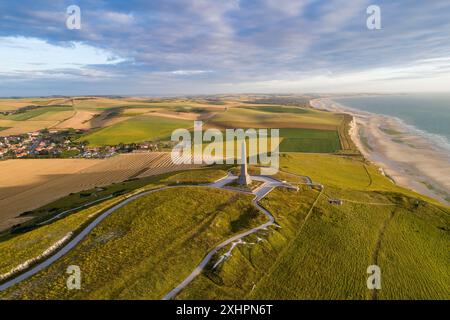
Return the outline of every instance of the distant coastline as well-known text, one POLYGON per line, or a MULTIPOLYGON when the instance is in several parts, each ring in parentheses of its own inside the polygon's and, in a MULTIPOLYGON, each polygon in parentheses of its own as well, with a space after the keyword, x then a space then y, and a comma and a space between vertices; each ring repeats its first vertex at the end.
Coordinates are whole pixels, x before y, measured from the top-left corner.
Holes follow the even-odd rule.
POLYGON ((431 140, 437 148, 445 148, 450 155, 450 128, 448 125, 450 122, 450 93, 437 93, 433 94, 417 93, 415 94, 403 94, 389 95, 367 96, 335 97, 331 97, 332 100, 344 106, 359 110, 395 118, 405 127, 414 134, 419 135, 431 140))
POLYGON ((351 137, 365 158, 379 166, 396 184, 413 190, 419 193, 435 199, 450 206, 450 154, 447 149, 440 145, 431 137, 406 124, 398 118, 392 116, 382 115, 360 110, 346 106, 329 98, 311 99, 311 106, 318 109, 351 114, 354 118, 351 129, 351 137))

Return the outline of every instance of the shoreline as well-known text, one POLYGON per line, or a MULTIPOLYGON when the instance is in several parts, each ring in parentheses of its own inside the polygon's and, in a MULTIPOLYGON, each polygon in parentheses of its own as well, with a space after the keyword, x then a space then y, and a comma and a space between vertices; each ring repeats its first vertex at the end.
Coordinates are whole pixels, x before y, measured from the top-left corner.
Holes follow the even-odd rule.
POLYGON ((350 130, 350 135, 353 141, 365 158, 379 167, 381 171, 398 185, 437 200, 443 204, 450 205, 450 155, 433 144, 430 140, 411 131, 409 127, 400 120, 392 117, 362 111, 342 105, 329 98, 312 99, 310 103, 313 108, 334 112, 350 114, 353 118, 350 130))

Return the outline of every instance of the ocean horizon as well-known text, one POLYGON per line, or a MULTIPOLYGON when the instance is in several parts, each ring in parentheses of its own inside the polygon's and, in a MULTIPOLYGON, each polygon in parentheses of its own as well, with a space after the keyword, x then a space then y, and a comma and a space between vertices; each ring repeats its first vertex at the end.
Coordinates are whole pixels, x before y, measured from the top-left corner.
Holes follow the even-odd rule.
POLYGON ((340 98, 330 98, 334 101, 344 106, 361 111, 393 117, 400 121, 411 132, 425 137, 432 141, 435 145, 450 151, 450 93, 441 93, 437 94, 413 94, 391 95, 369 96, 360 96, 340 98))

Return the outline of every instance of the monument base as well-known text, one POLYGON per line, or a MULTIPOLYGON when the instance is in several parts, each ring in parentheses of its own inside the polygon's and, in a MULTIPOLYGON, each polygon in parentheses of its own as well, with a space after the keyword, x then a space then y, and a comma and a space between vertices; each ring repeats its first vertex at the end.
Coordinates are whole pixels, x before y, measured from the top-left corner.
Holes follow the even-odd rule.
POLYGON ((252 182, 250 175, 246 174, 243 174, 241 173, 238 178, 238 181, 237 181, 239 185, 250 185, 252 182))

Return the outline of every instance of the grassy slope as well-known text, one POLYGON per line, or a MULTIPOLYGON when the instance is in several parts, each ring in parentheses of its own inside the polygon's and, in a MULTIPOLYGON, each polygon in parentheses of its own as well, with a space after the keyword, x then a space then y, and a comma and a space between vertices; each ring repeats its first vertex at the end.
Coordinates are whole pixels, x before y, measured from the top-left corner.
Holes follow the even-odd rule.
POLYGON ((382 290, 378 294, 377 299, 391 299, 424 298, 449 299, 450 278, 448 274, 448 254, 450 214, 449 210, 421 200, 420 196, 410 191, 397 187, 377 172, 376 168, 355 159, 324 155, 290 154, 282 158, 281 162, 284 169, 301 174, 309 173, 315 181, 325 184, 325 192, 319 199, 305 223, 305 216, 318 192, 305 189, 299 193, 276 190, 261 202, 273 213, 282 229, 275 229, 265 236, 268 241, 256 246, 243 246, 233 252, 233 256, 218 270, 210 270, 197 279, 177 297, 179 298, 206 298, 295 299, 373 299, 373 292, 366 288, 366 270, 369 265, 378 264, 382 271, 382 290), (343 206, 330 206, 327 196, 346 199, 343 206))
POLYGON ((98 189, 88 190, 72 194, 28 213, 35 218, 22 224, 21 229, 15 228, 15 232, 5 232, 0 237, 0 255, 3 259, 0 263, 0 273, 3 273, 22 263, 39 255, 52 244, 60 239, 69 232, 75 231, 87 221, 91 219, 99 212, 124 199, 124 195, 142 190, 153 189, 160 186, 169 185, 177 181, 189 182, 194 184, 213 182, 226 175, 226 171, 213 169, 200 169, 200 170, 171 173, 140 179, 126 181, 98 189), (69 209, 78 207, 111 195, 115 197, 91 206, 87 209, 83 208, 72 212, 59 220, 53 220, 52 223, 38 228, 32 228, 37 223, 46 221, 57 214, 69 209))
MULTIPOLYGON (((313 181, 319 182, 327 186, 336 187, 343 192, 340 196, 345 198, 345 194, 346 190, 383 191, 401 193, 405 195, 438 204, 438 202, 434 200, 416 193, 410 190, 403 188, 397 186, 379 172, 376 166, 370 164, 363 161, 358 157, 350 157, 330 155, 287 153, 280 156, 280 169, 294 173, 311 177, 313 181)), ((336 190, 329 191, 333 194, 336 190)))
MULTIPOLYGON (((229 260, 214 271, 210 270, 198 278, 180 294, 179 298, 256 298, 293 299, 314 298, 337 299, 373 299, 372 292, 366 289, 366 266, 377 262, 382 268, 382 289, 377 298, 449 298, 450 279, 448 273, 449 209, 436 206, 436 202, 394 185, 379 173, 375 167, 365 163, 359 159, 326 155, 288 153, 281 157, 281 168, 294 173, 309 175, 316 181, 325 184, 325 193, 319 199, 308 220, 304 223, 307 212, 318 195, 317 191, 306 189, 299 193, 275 190, 262 203, 271 210, 282 228, 272 230, 266 241, 254 246, 238 246, 229 260), (329 206, 326 196, 345 199, 343 206, 329 206)), ((267 116, 272 110, 260 111, 231 109, 217 118, 215 123, 227 127, 231 122, 236 126, 268 125, 272 123, 267 116)), ((325 122, 312 123, 323 125, 331 119, 337 124, 340 120, 330 114, 325 122)), ((189 181, 193 175, 189 173, 174 181, 189 181)), ((101 297, 114 294, 106 288, 101 297)), ((299 126, 300 117, 295 119, 293 126, 299 126)), ((312 120, 299 113, 305 122, 312 120)), ((283 115, 285 123, 293 118, 283 115)), ((252 236, 247 240, 256 242, 256 237, 252 236)), ((143 294, 148 296, 144 289, 143 294)))
POLYGON ((187 171, 171 175, 168 177, 161 180, 161 182, 169 185, 182 184, 202 184, 211 183, 216 181, 221 178, 225 177, 228 173, 224 170, 212 169, 202 169, 200 170, 195 170, 187 171))
POLYGON ((200 187, 182 187, 163 191, 146 196, 120 209, 102 223, 73 251, 34 278, 40 285, 36 286, 32 279, 4 294, 7 297, 38 298, 148 298, 159 299, 192 271, 209 249, 232 234, 262 222, 265 218, 250 205, 251 196, 239 194, 223 190, 213 190, 200 187), (65 286, 66 276, 64 270, 68 264, 76 264, 80 266, 83 276, 83 285, 80 291, 68 291, 65 286), (40 281, 45 280, 45 285, 40 281))
POLYGON ((267 238, 267 241, 260 242, 255 245, 239 245, 234 249, 230 258, 213 270, 212 266, 218 259, 218 255, 213 259, 205 272, 198 277, 175 298, 180 299, 243 299, 251 291, 253 286, 267 271, 273 264, 280 250, 287 246, 290 240, 296 233, 300 222, 304 219, 318 192, 311 190, 306 190, 300 194, 290 191, 282 191, 276 190, 267 197, 279 199, 278 205, 283 207, 283 211, 271 209, 278 224, 282 225, 281 229, 271 227, 268 231, 260 231, 257 236, 253 235, 248 236, 244 240, 250 243, 257 243, 257 237, 267 238))
POLYGON ((387 227, 382 239, 378 262, 383 271, 382 289, 378 295, 379 299, 394 299, 400 297, 406 299, 450 299, 449 247, 450 239, 450 226, 449 211, 444 212, 423 202, 418 208, 403 209, 397 211, 387 227))
POLYGON ((124 197, 108 200, 103 203, 88 208, 66 218, 32 231, 14 236, 2 237, 7 240, 0 242, 0 254, 2 258, 0 261, 0 274, 6 273, 16 266, 39 255, 49 247, 69 233, 79 228, 85 223, 91 219, 91 215, 95 215, 104 209, 112 205, 124 197))
POLYGON ((79 139, 89 141, 91 146, 114 145, 121 143, 128 143, 139 142, 149 140, 153 140, 170 136, 173 130, 180 128, 189 128, 194 124, 190 121, 189 121, 153 116, 140 116, 121 122, 86 135, 79 139))
MULTIPOLYGON (((260 298, 287 299, 364 299, 366 294, 366 278, 365 269, 370 265, 373 247, 377 240, 377 231, 389 214, 389 210, 378 206, 362 207, 352 204, 341 208, 329 206, 325 198, 321 198, 304 227, 291 241, 284 251, 282 251, 267 275, 260 280, 254 291, 249 294, 249 298, 256 299, 260 298)), ((280 206, 279 199, 267 199, 267 207, 280 206)))
MULTIPOLYGON (((258 283, 257 287, 248 297, 258 299, 265 298, 284 299, 373 299, 373 292, 366 289, 366 268, 373 263, 379 265, 382 272, 382 289, 378 295, 378 299, 448 299, 450 281, 447 270, 449 235, 438 228, 443 222, 432 221, 441 218, 449 222, 449 211, 437 218, 434 207, 426 203, 419 209, 414 210, 406 203, 402 206, 385 206, 348 203, 340 207, 332 207, 322 197, 301 233, 293 239, 289 246, 276 262, 269 273, 258 283), (381 247, 377 253, 378 242, 381 247), (418 220, 422 220, 422 224, 417 224, 418 220), (388 224, 384 232, 380 231, 388 224), (393 213, 394 219, 390 220, 393 213)), ((374 199, 388 201, 390 196, 375 195, 374 199)), ((403 201, 407 202, 409 198, 403 197, 403 201)), ((364 196, 371 196, 367 192, 364 196)))

